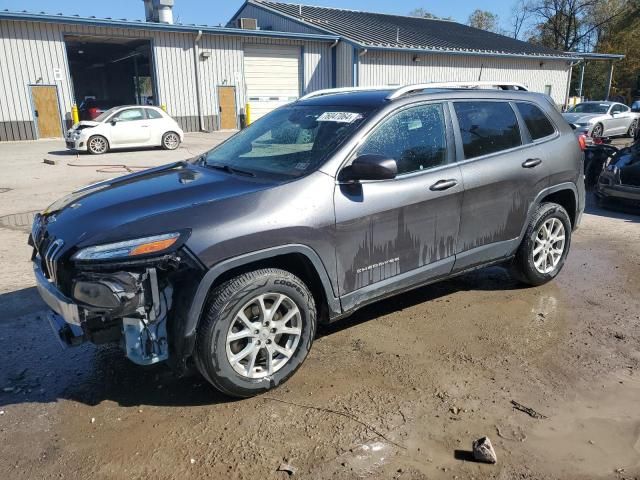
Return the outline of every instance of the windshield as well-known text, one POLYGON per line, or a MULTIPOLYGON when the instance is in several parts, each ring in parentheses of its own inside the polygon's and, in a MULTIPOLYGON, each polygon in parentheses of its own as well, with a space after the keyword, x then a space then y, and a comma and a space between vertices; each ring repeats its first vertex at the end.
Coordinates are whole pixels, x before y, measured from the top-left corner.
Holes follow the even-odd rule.
POLYGON ((93 119, 93 121, 100 122, 104 121, 106 119, 117 110, 118 107, 114 107, 110 109, 105 111, 93 119))
POLYGON ((588 103, 582 103, 577 105, 570 110, 571 113, 593 113, 606 114, 610 106, 609 104, 597 103, 592 103, 586 102, 588 103))
POLYGON ((264 174, 287 178, 297 178, 314 170, 360 126, 370 111, 362 108, 350 107, 315 106, 291 106, 278 109, 263 117, 206 154, 204 158, 205 164, 210 167, 225 167, 258 175, 264 174))

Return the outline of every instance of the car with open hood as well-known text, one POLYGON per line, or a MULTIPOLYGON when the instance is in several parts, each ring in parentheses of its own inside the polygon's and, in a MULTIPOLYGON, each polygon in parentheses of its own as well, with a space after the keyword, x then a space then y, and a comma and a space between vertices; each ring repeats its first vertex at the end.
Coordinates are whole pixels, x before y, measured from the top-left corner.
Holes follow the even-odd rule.
POLYGON ((176 150, 184 139, 184 132, 173 118, 159 107, 132 105, 113 107, 101 113, 94 119, 81 121, 68 130, 65 139, 67 148, 76 151, 84 151, 94 154, 103 154, 111 150, 130 148, 159 147, 168 150, 176 150))

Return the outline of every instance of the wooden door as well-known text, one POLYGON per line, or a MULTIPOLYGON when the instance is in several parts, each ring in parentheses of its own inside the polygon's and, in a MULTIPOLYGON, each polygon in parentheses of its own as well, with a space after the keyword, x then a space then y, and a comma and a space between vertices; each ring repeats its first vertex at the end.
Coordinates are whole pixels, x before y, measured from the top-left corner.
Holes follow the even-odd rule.
POLYGON ((37 124, 39 138, 56 138, 62 136, 61 122, 57 94, 57 90, 55 86, 31 86, 34 112, 37 124))
POLYGON ((219 109, 220 115, 220 129, 237 129, 237 116, 235 96, 235 87, 231 86, 218 86, 217 90, 218 94, 219 109))

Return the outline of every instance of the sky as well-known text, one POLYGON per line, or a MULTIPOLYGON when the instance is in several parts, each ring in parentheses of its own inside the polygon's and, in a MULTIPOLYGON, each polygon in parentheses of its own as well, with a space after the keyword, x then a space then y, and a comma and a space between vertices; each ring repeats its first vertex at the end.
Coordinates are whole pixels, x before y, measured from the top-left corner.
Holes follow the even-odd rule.
MULTIPOLYGON (((282 0, 290 3, 345 8, 359 10, 406 15, 413 9, 421 7, 437 16, 450 17, 465 24, 471 12, 478 8, 491 11, 498 14, 502 22, 507 23, 510 16, 511 7, 515 0, 476 0, 472 2, 465 0, 428 1, 412 0, 403 0, 394 2, 387 0, 305 0, 301 2, 282 0)), ((17 11, 22 11, 71 14, 77 14, 82 16, 111 17, 115 19, 143 19, 144 15, 143 0, 80 1, 76 0, 0 0, 0 10, 7 9, 17 11)), ((175 0, 174 15, 179 22, 212 25, 224 24, 244 2, 240 0, 175 0)))

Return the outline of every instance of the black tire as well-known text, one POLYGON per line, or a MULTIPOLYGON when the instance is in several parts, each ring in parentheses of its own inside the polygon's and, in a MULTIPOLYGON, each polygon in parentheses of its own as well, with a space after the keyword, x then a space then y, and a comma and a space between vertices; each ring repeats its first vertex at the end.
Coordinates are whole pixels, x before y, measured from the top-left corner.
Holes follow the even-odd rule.
MULTIPOLYGON (((301 365, 309 352, 315 336, 316 328, 316 308, 313 296, 304 282, 294 275, 284 270, 268 268, 242 274, 223 283, 211 292, 209 302, 198 327, 196 339, 195 362, 199 371, 212 385, 225 394, 235 397, 250 397, 273 389, 291 377, 301 365), (296 305, 300 313, 301 333, 294 352, 282 366, 271 374, 261 378, 251 378, 236 371, 227 354, 227 335, 238 321, 236 316, 247 303, 261 294, 283 294, 296 305)), ((266 346, 261 346, 262 355, 266 355, 266 346)))
POLYGON ((570 247, 571 239, 571 222, 565 209, 560 205, 553 203, 543 203, 538 208, 528 226, 523 240, 516 254, 512 267, 512 272, 517 279, 524 283, 534 286, 538 286, 546 283, 553 279, 561 270, 565 262, 570 247), (538 270, 534 263, 534 250, 538 233, 542 226, 553 218, 559 220, 564 228, 564 239, 563 250, 557 263, 551 271, 544 273, 538 270))
POLYGON ((631 124, 626 134, 627 137, 631 138, 635 138, 636 135, 638 130, 639 124, 639 122, 636 118, 631 124))
POLYGON ((163 134, 161 141, 161 147, 165 150, 176 150, 180 145, 180 137, 176 132, 170 131, 163 134))
POLYGON ((604 129, 602 124, 598 122, 594 127, 591 134, 592 138, 601 138, 603 135, 604 129))
POLYGON ((90 154, 97 155, 103 154, 109 151, 109 142, 104 136, 100 135, 92 135, 87 141, 87 149, 90 154))

